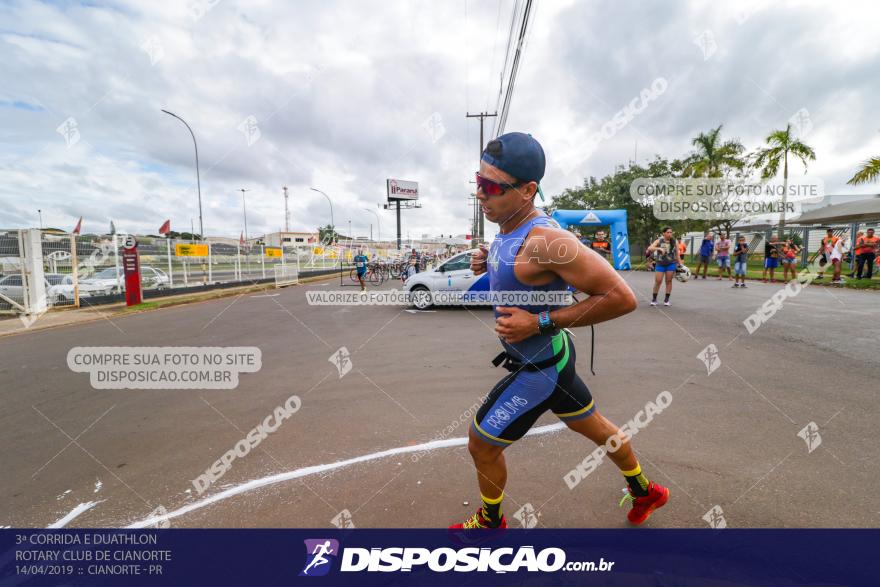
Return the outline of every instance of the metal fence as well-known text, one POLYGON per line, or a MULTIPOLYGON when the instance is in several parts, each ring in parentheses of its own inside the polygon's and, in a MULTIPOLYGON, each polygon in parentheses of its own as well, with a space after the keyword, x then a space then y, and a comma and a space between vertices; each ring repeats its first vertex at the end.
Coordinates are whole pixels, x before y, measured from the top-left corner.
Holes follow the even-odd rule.
POLYGON ((23 282, 22 233, 18 230, 0 230, 0 312, 6 313, 15 312, 25 313, 27 309, 25 297, 25 286, 23 282))
MULTIPOLYGON (((0 311, 27 314, 37 308, 41 311, 53 307, 90 305, 121 300, 125 290, 125 281, 122 266, 122 244, 126 235, 77 235, 30 230, 0 230, 0 311), (35 277, 37 294, 28 297, 28 253, 41 261, 31 264, 36 270, 42 268, 41 274, 35 277), (31 251, 21 243, 26 235, 31 235, 31 251), (34 304, 34 297, 44 299, 44 304, 34 304)), ((372 258, 390 259, 400 254, 389 243, 287 244, 277 248, 265 245, 210 241, 200 242, 142 236, 137 238, 141 273, 141 284, 143 292, 162 291, 185 292, 187 288, 195 288, 278 281, 278 275, 283 282, 301 274, 339 270, 347 271, 360 248, 372 258)))
MULTIPOLYGON (((811 262, 822 253, 822 240, 826 235, 826 231, 829 227, 834 231, 834 235, 844 240, 851 253, 855 243, 855 236, 858 231, 877 227, 874 223, 862 224, 837 225, 821 227, 806 227, 794 225, 787 225, 785 238, 780 237, 781 242, 796 235, 801 242, 800 265, 805 266, 811 262)), ((734 227, 729 237, 734 243, 739 236, 744 236, 749 246, 749 259, 763 259, 765 246, 773 234, 777 234, 777 230, 772 228, 759 230, 745 228, 741 229, 734 227)), ((698 255, 703 235, 688 234, 683 240, 686 246, 685 258, 692 259, 698 255)), ((847 254, 844 261, 851 267, 855 264, 855 255, 847 254)), ((642 256, 647 245, 633 252, 634 255, 642 256)), ((715 239, 719 237, 715 230, 715 239)))

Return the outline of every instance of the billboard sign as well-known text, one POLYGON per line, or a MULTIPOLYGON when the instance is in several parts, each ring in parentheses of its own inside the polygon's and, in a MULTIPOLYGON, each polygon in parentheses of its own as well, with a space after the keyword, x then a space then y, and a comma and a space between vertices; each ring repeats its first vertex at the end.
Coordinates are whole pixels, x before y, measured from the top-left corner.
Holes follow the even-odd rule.
POLYGON ((388 201, 405 200, 418 200, 418 182, 395 179, 386 179, 387 195, 388 201))
POLYGON ((175 256, 192 257, 207 257, 209 254, 208 245, 200 244, 175 244, 175 256))

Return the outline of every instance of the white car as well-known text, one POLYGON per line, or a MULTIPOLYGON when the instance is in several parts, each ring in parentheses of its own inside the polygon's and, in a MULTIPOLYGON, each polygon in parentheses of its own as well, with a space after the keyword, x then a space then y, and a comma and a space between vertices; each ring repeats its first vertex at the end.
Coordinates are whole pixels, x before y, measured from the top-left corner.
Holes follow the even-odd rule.
MULTIPOLYGON (((60 274, 46 273, 45 277, 47 284, 46 290, 48 299, 51 303, 65 303, 74 301, 74 288, 72 275, 66 274, 60 274)), ((79 294, 80 298, 91 296, 96 290, 87 285, 80 283, 79 288, 79 294)))
POLYGON ((124 292, 124 277, 121 267, 118 271, 114 266, 103 270, 88 278, 80 280, 80 284, 86 286, 95 295, 109 295, 124 292))
MULTIPOLYGON (((85 286, 93 291, 93 295, 109 295, 125 292, 125 278, 122 268, 117 272, 115 266, 101 271, 90 278, 80 280, 81 286, 85 286)), ((164 271, 150 266, 140 266, 142 288, 163 290, 170 287, 170 279, 164 271)))
MULTIPOLYGON (((0 278, 0 292, 3 296, 21 304, 23 300, 22 278, 20 274, 11 274, 0 278)), ((0 302, 4 307, 10 303, 7 300, 0 298, 0 302)))
POLYGON ((151 266, 141 266, 141 278, 142 286, 146 289, 155 288, 159 290, 163 290, 170 287, 170 280, 167 274, 163 271, 151 266))
MULTIPOLYGON (((71 275, 47 273, 43 276, 48 303, 52 304, 70 302, 74 300, 73 283, 71 275)), ((20 274, 11 274, 0 279, 0 293, 20 304, 23 303, 23 293, 22 278, 20 274)), ((87 297, 92 294, 92 290, 80 285, 80 297, 87 297)), ((1 301, 9 304, 6 300, 1 301)))
POLYGON ((480 292, 485 292, 489 290, 488 274, 484 273, 476 277, 470 267, 471 255, 479 250, 472 249, 453 256, 434 268, 410 275, 404 283, 403 289, 410 293, 410 301, 415 308, 423 310, 431 307, 434 303, 434 292, 470 292, 479 297, 480 292))

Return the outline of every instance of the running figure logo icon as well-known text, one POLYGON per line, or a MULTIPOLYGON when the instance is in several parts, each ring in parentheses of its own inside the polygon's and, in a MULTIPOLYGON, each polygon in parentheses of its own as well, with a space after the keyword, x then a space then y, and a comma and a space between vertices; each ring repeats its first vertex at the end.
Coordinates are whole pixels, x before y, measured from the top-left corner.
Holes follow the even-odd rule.
POLYGON ((328 361, 336 366, 339 374, 340 379, 352 369, 353 365, 350 358, 351 356, 348 350, 345 346, 342 346, 328 358, 328 361))
POLYGON ((727 527, 727 523, 722 509, 719 505, 715 505, 707 512, 701 518, 708 523, 711 528, 718 529, 723 529, 727 527))
POLYGON ((808 454, 812 452, 821 445, 822 441, 818 425, 812 421, 797 434, 806 442, 808 449, 808 454))
POLYGON ((514 518, 520 522, 523 528, 530 529, 534 527, 538 524, 538 518, 540 514, 538 514, 531 503, 525 503, 518 511, 514 513, 514 518))
POLYGON ((327 575, 331 569, 333 560, 338 556, 339 544, 337 540, 333 539, 304 539, 307 555, 306 564, 299 576, 308 576, 310 577, 327 575))
POLYGON ((696 357, 703 362, 707 369, 707 375, 711 375, 717 368, 721 366, 721 362, 718 350, 715 344, 708 344, 696 357))

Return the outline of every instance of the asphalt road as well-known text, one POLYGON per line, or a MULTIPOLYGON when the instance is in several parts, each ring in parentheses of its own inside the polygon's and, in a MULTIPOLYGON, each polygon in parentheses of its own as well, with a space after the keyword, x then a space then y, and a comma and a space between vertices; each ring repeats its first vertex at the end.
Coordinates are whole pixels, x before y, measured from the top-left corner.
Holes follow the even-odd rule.
MULTIPOLYGON (((356 527, 444 527, 471 514, 479 497, 470 458, 463 443, 470 407, 504 374, 489 363, 498 350, 489 310, 446 309, 415 313, 393 306, 309 307, 305 291, 338 289, 338 279, 279 290, 277 295, 245 295, 0 339, 0 440, 4 449, 4 473, 0 479, 0 526, 44 527, 68 516, 68 526, 115 527, 138 523, 160 506, 172 514, 173 527, 329 527, 344 509, 356 527), (256 346, 262 350, 262 370, 244 375, 235 390, 95 390, 85 374, 70 372, 65 357, 75 346, 256 346), (300 397, 302 407, 199 497, 191 482, 292 395, 300 397), (329 358, 343 345, 349 351, 352 369, 342 377, 329 358), (452 444, 410 454, 393 451, 440 439, 452 444)), ((576 332, 579 370, 594 394, 600 412, 622 425, 666 389, 673 402, 632 439, 647 476, 671 487, 671 501, 647 523, 654 527, 708 527, 703 515, 718 505, 729 527, 877 527, 880 515, 873 484, 879 467, 876 433, 880 298, 876 293, 813 287, 797 295, 751 336, 741 323, 780 287, 755 283, 742 292, 714 279, 675 285, 672 308, 648 307, 651 274, 625 273, 641 302, 634 313, 597 328, 596 377, 589 374, 589 330, 576 332), (710 344, 716 345, 720 364, 711 374, 698 356, 710 344), (811 447, 797 434, 812 422, 817 426, 811 447)), ((541 429, 506 451, 509 479, 504 508, 509 517, 528 503, 543 527, 624 527, 626 514, 617 505, 624 482, 609 460, 570 491, 563 478, 595 448, 590 442, 567 430, 541 429)), ((553 415, 544 415, 536 426, 554 425, 553 415)))

